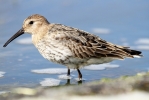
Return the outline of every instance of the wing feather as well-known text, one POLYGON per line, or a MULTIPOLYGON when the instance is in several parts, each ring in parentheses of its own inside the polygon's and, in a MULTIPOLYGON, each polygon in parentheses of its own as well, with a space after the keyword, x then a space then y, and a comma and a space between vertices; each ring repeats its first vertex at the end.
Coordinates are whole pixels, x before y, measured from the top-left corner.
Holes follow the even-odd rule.
POLYGON ((133 57, 130 53, 126 52, 128 47, 125 47, 113 44, 102 39, 94 35, 84 31, 74 28, 66 26, 59 24, 55 24, 53 28, 50 30, 49 34, 55 34, 55 38, 58 38, 59 40, 59 42, 64 43, 62 44, 69 47, 69 48, 73 53, 75 57, 81 58, 98 57, 113 57, 121 59, 124 59, 126 57, 133 57))

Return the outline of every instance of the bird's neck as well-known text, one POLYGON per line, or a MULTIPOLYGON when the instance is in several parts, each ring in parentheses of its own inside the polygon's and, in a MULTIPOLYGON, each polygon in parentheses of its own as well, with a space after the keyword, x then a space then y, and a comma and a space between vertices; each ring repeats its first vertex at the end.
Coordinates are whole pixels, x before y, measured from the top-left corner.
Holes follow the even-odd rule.
POLYGON ((35 34, 32 34, 32 41, 35 46, 40 40, 41 40, 48 35, 49 31, 52 27, 53 25, 48 24, 50 25, 46 26, 43 26, 37 30, 36 30, 35 34))

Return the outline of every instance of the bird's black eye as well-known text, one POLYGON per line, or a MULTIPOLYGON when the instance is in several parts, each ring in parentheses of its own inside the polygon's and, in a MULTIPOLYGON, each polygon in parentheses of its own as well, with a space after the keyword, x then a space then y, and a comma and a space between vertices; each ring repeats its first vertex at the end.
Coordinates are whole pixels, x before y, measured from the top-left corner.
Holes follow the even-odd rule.
POLYGON ((29 23, 30 25, 34 23, 34 21, 30 21, 29 23))

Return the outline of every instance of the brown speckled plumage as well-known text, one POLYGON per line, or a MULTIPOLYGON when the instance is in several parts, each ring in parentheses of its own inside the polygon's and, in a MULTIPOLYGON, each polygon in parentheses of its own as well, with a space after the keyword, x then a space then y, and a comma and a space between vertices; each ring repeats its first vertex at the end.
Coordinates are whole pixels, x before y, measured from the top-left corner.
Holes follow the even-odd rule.
MULTIPOLYGON (((131 50, 127 47, 119 46, 108 42, 94 35, 84 31, 74 28, 62 25, 63 24, 55 24, 51 30, 50 29, 49 34, 54 34, 55 36, 54 38, 60 42, 62 42, 65 46, 69 47, 69 48, 73 53, 75 57, 81 58, 100 57, 113 57, 123 59, 126 57, 131 57, 133 58, 133 54, 132 56, 131 54, 132 50, 131 50)), ((137 51, 136 51, 136 53, 134 55, 137 55, 141 53, 137 51)), ((134 53, 134 50, 133 51, 134 53)))
POLYGON ((84 31, 74 28, 70 27, 60 24, 52 24, 48 22, 46 18, 40 15, 36 14, 31 16, 30 16, 26 19, 25 19, 23 24, 23 28, 19 31, 13 37, 7 41, 4 47, 13 40, 25 32, 29 33, 32 35, 32 39, 33 43, 44 58, 56 63, 62 64, 68 67, 68 75, 70 74, 69 69, 73 68, 77 69, 79 74, 79 78, 82 78, 81 71, 80 73, 79 68, 89 65, 94 64, 100 64, 110 62, 116 59, 123 59, 129 57, 133 59, 134 55, 140 56, 141 52, 140 51, 132 50, 127 47, 125 47, 113 44, 102 39, 97 36, 94 35, 84 31))

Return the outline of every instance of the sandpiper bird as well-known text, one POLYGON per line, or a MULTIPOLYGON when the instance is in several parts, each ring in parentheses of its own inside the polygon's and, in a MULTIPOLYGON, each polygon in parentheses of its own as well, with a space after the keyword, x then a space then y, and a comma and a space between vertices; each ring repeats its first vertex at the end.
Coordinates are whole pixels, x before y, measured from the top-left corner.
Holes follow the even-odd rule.
POLYGON ((45 17, 38 14, 35 14, 28 17, 28 18, 24 20, 23 27, 6 42, 3 47, 5 47, 12 41, 16 38, 25 33, 28 33, 32 35, 32 41, 35 46, 43 57, 53 62, 61 64, 66 66, 68 69, 67 75, 70 75, 70 68, 77 69, 78 73, 78 76, 80 80, 82 79, 82 75, 79 69, 82 67, 87 66, 93 64, 98 64, 107 63, 117 59, 123 59, 128 57, 133 58, 135 57, 133 56, 140 56, 141 52, 136 50, 132 50, 127 47, 116 45, 111 43, 104 40, 99 37, 79 29, 74 28, 60 24, 49 23, 47 19, 45 17))

